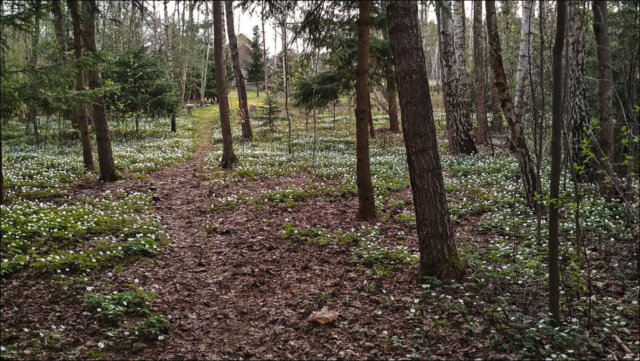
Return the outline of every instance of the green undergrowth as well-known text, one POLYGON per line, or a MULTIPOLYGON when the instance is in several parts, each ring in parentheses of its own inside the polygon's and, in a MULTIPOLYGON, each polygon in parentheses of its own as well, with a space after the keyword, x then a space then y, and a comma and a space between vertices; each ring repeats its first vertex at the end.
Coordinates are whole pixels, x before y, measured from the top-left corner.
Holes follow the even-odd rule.
MULTIPOLYGON (((3 167, 6 189, 6 197, 9 202, 19 199, 39 199, 64 196, 81 181, 90 179, 84 171, 80 141, 71 138, 60 141, 50 137, 36 145, 26 140, 27 136, 16 134, 11 139, 3 141, 3 167)), ((137 133, 133 131, 115 131, 112 142, 114 161, 118 170, 138 178, 147 176, 150 171, 188 159, 193 156, 196 145, 192 131, 192 120, 187 118, 178 118, 178 133, 170 133, 169 119, 160 119, 137 133)), ((97 168, 97 153, 95 141, 92 140, 94 159, 97 168)))
POLYGON ((232 210, 242 204, 246 205, 255 211, 262 211, 265 205, 289 208, 302 203, 308 199, 314 197, 321 197, 331 193, 326 187, 309 185, 306 187, 292 186, 281 189, 277 186, 275 190, 264 190, 260 192, 240 191, 236 194, 218 198, 214 196, 214 204, 210 207, 214 210, 222 209, 227 210, 232 210))
POLYGON ((151 195, 136 193, 128 195, 121 192, 114 194, 108 191, 99 198, 78 199, 64 203, 26 201, 17 201, 8 206, 1 206, 2 224, 0 230, 2 238, 0 252, 2 276, 7 276, 26 268, 57 273, 64 273, 109 265, 132 258, 154 256, 159 250, 159 246, 166 238, 163 231, 159 229, 159 222, 151 214, 151 195))

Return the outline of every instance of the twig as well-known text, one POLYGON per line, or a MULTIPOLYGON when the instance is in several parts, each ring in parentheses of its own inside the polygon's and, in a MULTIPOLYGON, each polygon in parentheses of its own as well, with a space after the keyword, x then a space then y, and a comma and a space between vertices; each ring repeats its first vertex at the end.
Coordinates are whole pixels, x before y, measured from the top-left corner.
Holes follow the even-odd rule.
POLYGON ((626 354, 633 354, 633 353, 620 339, 617 335, 613 335, 613 337, 616 342, 620 347, 626 354))

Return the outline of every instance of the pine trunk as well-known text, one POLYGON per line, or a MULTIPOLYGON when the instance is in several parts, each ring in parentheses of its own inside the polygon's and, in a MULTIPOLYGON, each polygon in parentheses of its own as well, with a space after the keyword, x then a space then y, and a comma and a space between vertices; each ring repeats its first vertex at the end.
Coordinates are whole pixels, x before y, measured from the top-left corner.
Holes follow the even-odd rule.
POLYGON ((225 12, 226 10, 227 28, 231 57, 236 84, 239 102, 239 114, 241 114, 241 121, 242 135, 244 139, 252 139, 252 129, 249 116, 247 96, 244 77, 241 68, 237 43, 237 39, 234 28, 233 7, 233 1, 226 1, 225 12))
POLYGON ((218 101, 223 142, 223 154, 220 164, 223 169, 230 168, 238 162, 233 149, 232 136, 229 115, 229 109, 224 60, 225 59, 223 46, 222 2, 213 2, 214 26, 214 52, 216 75, 216 83, 218 95, 218 101))
POLYGON ((58 49, 63 62, 67 63, 68 59, 66 52, 67 50, 67 40, 65 28, 64 3, 60 1, 53 3, 51 8, 53 15, 54 28, 58 45, 58 49))
MULTIPOLYGON (((83 154, 83 160, 85 169, 91 171, 95 170, 94 165, 88 122, 87 106, 83 104, 76 107, 75 114, 77 118, 78 127, 80 131, 83 154)), ((74 56, 77 61, 83 57, 83 46, 82 31, 81 27, 82 21, 80 13, 80 5, 78 0, 71 0, 69 3, 73 21, 74 41, 74 56)), ((85 73, 84 68, 78 66, 76 74, 76 87, 77 91, 85 91, 85 73)))
POLYGON ((548 257, 549 265, 549 310, 556 324, 559 325, 560 319, 560 298, 559 289, 560 285, 559 272, 559 237, 558 233, 559 221, 559 209, 561 204, 559 194, 562 158, 563 107, 562 86, 562 55, 564 44, 566 17, 566 3, 558 0, 557 5, 556 36, 553 51, 552 77, 553 81, 552 88, 552 115, 551 164, 550 187, 549 232, 548 257))
POLYGON ((571 141, 573 158, 572 163, 575 163, 579 168, 578 176, 582 178, 590 173, 589 164, 584 161, 585 157, 582 154, 584 150, 583 144, 583 140, 587 138, 586 128, 590 125, 591 118, 589 109, 588 92, 588 85, 586 79, 586 73, 584 33, 584 16, 581 8, 585 1, 572 0, 569 4, 569 28, 567 50, 567 56, 569 57, 570 63, 568 78, 569 80, 569 92, 570 106, 569 123, 571 131, 571 141))
POLYGON ((359 17, 357 22, 358 32, 358 43, 355 92, 356 90, 356 141, 357 177, 356 181, 358 190, 359 206, 359 218, 364 221, 373 221, 375 218, 375 203, 370 169, 369 146, 369 136, 368 132, 370 112, 371 113, 369 85, 369 44, 371 19, 370 18, 371 2, 367 1, 359 1, 359 17))
POLYGON ((463 268, 454 240, 436 139, 436 133, 428 81, 417 16, 417 4, 412 2, 388 1, 387 6, 391 43, 395 61, 399 90, 400 102, 403 118, 402 124, 415 209, 420 255, 419 281, 423 281, 426 276, 431 276, 448 278, 461 276, 463 268))
POLYGON ((473 34, 474 56, 475 84, 476 89, 475 94, 476 121, 477 125, 476 140, 479 144, 483 144, 487 141, 488 129, 485 93, 486 86, 485 81, 485 65, 483 44, 482 39, 483 33, 482 4, 480 0, 474 0, 474 13, 473 34))
POLYGON ((612 71, 608 29, 607 1, 602 0, 592 1, 593 15, 593 26, 596 44, 596 58, 597 70, 596 74, 598 81, 597 99, 598 109, 598 124, 600 129, 597 135, 598 146, 596 152, 596 158, 600 165, 600 170, 598 180, 601 195, 606 198, 613 198, 613 187, 611 187, 609 178, 614 176, 613 171, 610 165, 613 155, 613 120, 611 116, 612 102, 612 91, 611 87, 612 79, 612 71))
MULTIPOLYGON (((100 174, 100 180, 107 182, 117 181, 122 178, 116 168, 113 156, 109 127, 106 116, 104 98, 100 94, 94 101, 93 109, 94 123, 96 134, 96 140, 98 155, 100 174)), ((97 53, 96 35, 96 19, 97 5, 96 0, 86 0, 82 2, 84 26, 84 41, 87 52, 93 53, 97 53)), ((88 72, 89 86, 91 90, 100 89, 102 86, 101 74, 99 69, 93 69, 88 72)))
POLYGON ((485 2, 486 7, 488 35, 491 50, 491 54, 496 92, 501 106, 502 111, 509 125, 511 138, 520 169, 524 186, 527 205, 532 208, 537 204, 535 199, 537 190, 536 176, 530 154, 524 136, 524 130, 522 122, 516 115, 512 101, 508 93, 508 87, 502 59, 500 41, 496 16, 495 1, 489 0, 485 2))
POLYGON ((469 118, 469 111, 466 99, 466 87, 461 76, 462 71, 457 64, 454 45, 454 36, 453 32, 454 24, 451 14, 451 1, 444 1, 441 3, 440 16, 440 35, 441 45, 440 52, 445 76, 444 87, 444 95, 445 111, 449 120, 451 137, 454 143, 454 153, 470 154, 477 153, 475 144, 468 130, 469 118))

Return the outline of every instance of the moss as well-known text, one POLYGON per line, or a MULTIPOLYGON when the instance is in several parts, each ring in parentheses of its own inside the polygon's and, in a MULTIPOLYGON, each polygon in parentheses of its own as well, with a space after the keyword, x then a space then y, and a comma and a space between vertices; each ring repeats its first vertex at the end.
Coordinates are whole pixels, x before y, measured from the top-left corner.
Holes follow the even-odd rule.
POLYGON ((431 263, 420 262, 420 268, 418 276, 418 283, 424 283, 427 277, 435 277, 442 280, 447 279, 458 279, 463 275, 464 271, 462 260, 461 260, 456 246, 453 244, 448 247, 447 256, 435 262, 431 263))

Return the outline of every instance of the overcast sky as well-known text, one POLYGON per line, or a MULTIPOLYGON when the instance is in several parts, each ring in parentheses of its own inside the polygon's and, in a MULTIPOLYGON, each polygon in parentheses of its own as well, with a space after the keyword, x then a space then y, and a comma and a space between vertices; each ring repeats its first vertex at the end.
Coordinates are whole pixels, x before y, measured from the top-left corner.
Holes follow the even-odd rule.
MULTIPOLYGON (((261 28, 260 12, 258 11, 252 15, 248 13, 244 13, 239 9, 234 9, 234 18, 236 34, 243 34, 250 39, 252 38, 252 28, 257 25, 261 28)), ((270 55, 274 55, 274 47, 278 53, 282 48, 281 38, 279 28, 277 34, 277 39, 274 39, 274 31, 273 22, 267 21, 265 24, 265 33, 267 50, 270 55)), ((471 19, 473 15, 473 2, 469 1, 465 1, 465 13, 467 18, 471 19)), ((161 18, 164 18, 164 11, 163 2, 158 1, 156 4, 156 10, 161 18)), ((194 20, 198 20, 203 21, 205 16, 203 7, 199 14, 194 12, 194 20)), ((170 17, 173 13, 175 8, 175 1, 170 1, 168 5, 168 10, 170 17)), ((433 7, 429 7, 428 19, 434 21, 436 17, 433 7)), ((302 51, 303 43, 298 43, 298 51, 302 51)), ((297 20, 301 18, 301 14, 295 14, 297 20)), ((295 42, 291 47, 296 50, 295 42)), ((211 6, 211 2, 207 3, 211 6)), ((234 4, 238 3, 234 1, 234 4)))

